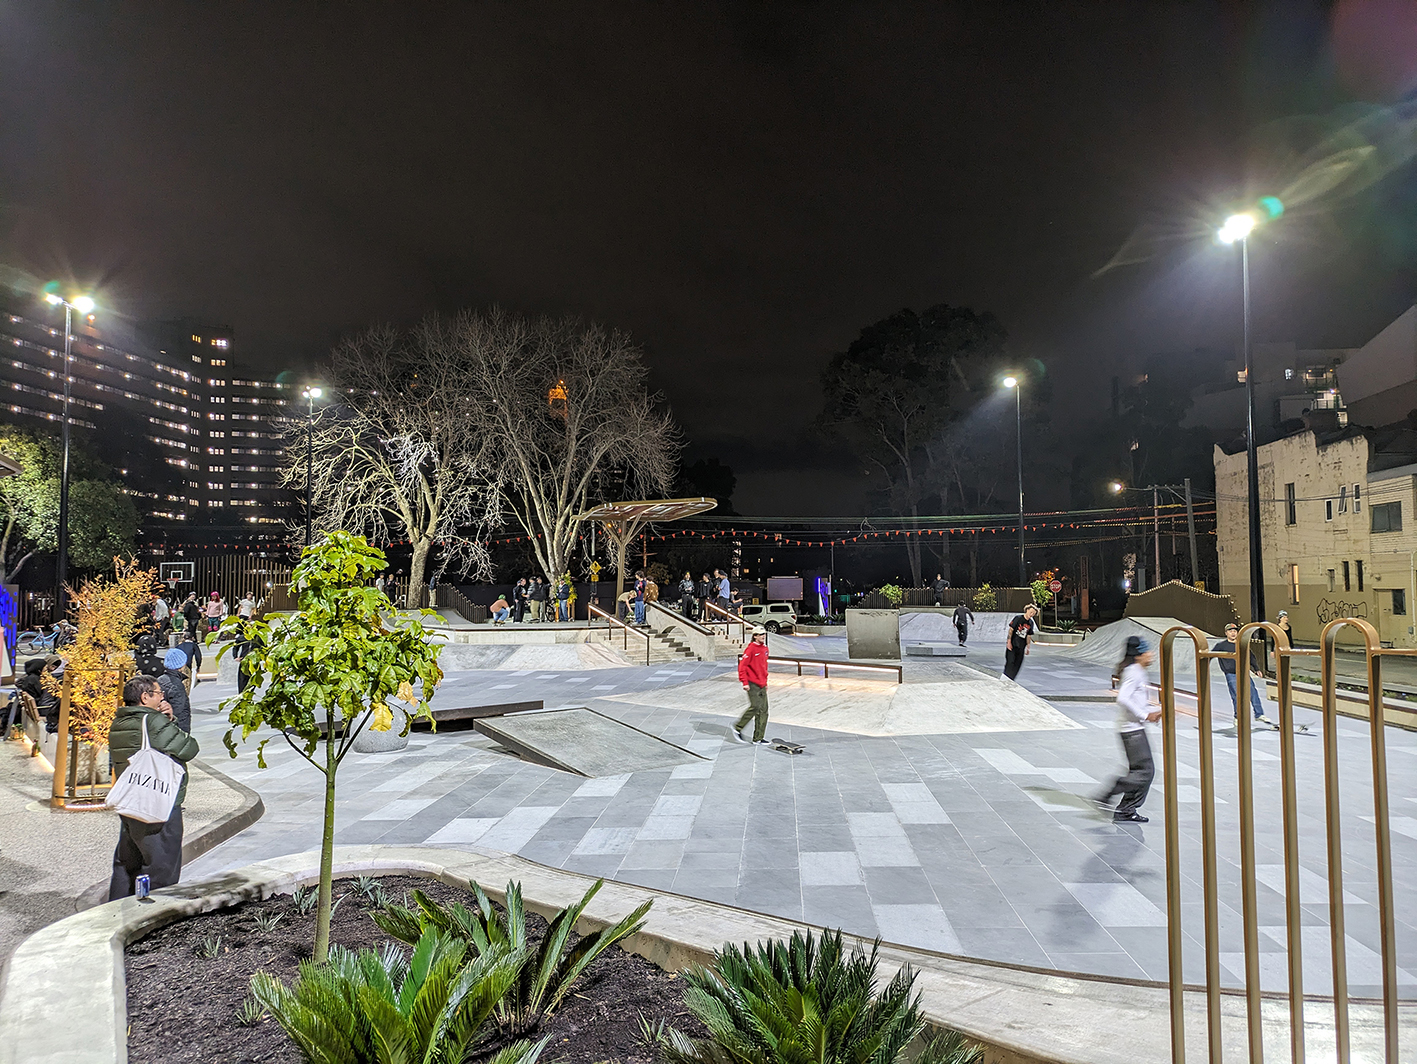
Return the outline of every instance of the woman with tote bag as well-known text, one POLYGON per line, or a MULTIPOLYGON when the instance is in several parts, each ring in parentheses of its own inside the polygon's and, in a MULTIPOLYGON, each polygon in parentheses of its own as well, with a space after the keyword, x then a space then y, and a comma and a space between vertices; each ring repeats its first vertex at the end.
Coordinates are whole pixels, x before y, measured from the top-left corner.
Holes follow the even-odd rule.
POLYGON ((183 826, 181 808, 188 780, 185 764, 199 753, 199 743, 176 724, 156 678, 141 674, 128 681, 124 688, 124 706, 119 709, 109 729, 109 746, 114 782, 106 804, 120 814, 120 836, 115 850, 109 900, 133 896, 138 876, 148 875, 151 889, 177 884, 180 876, 183 826))

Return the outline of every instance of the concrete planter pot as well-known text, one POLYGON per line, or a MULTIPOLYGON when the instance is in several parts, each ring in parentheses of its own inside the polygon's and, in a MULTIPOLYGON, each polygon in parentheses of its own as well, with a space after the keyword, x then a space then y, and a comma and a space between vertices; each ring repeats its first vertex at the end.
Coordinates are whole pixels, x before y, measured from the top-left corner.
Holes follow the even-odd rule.
POLYGON ((364 753, 393 752, 405 749, 409 743, 410 734, 399 734, 404 731, 408 714, 396 705, 393 708, 393 723, 388 731, 374 731, 368 724, 373 711, 368 711, 361 719, 361 729, 355 738, 353 748, 355 752, 364 753))

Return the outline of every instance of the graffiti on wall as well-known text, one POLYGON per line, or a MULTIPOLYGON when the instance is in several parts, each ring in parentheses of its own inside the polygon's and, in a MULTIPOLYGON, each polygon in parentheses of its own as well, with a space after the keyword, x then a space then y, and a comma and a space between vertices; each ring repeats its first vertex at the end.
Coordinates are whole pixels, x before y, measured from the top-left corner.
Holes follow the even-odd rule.
POLYGON ((1350 617, 1366 619, 1368 615, 1368 602, 1347 602, 1340 600, 1335 600, 1322 599, 1316 607, 1316 614, 1320 625, 1324 625, 1336 619, 1350 617))

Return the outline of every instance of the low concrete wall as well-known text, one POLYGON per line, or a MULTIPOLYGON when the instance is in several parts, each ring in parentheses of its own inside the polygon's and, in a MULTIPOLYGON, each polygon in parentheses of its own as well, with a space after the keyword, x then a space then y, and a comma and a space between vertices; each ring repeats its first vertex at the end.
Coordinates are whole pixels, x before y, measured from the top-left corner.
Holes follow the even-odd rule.
POLYGON ((548 624, 509 624, 499 626, 485 625, 467 629, 461 628, 457 629, 428 626, 431 632, 450 643, 461 644, 532 645, 570 644, 589 641, 596 630, 583 624, 579 626, 548 624))
MULTIPOLYGON (((123 952, 125 945, 171 922, 318 881, 319 853, 312 851, 254 864, 210 880, 160 890, 143 902, 125 898, 64 920, 31 936, 15 952, 0 987, 0 1064, 109 1064, 126 1060, 126 985, 123 952)), ((908 963, 918 974, 917 988, 928 1021, 962 1031, 985 1046, 985 1064, 1165 1064, 1172 1061, 1166 984, 1139 980, 1084 978, 886 944, 879 951, 883 982, 908 963)), ((787 937, 809 925, 627 884, 607 882, 576 927, 582 934, 606 926, 648 898, 654 899, 644 930, 624 942, 625 948, 672 972, 707 962, 723 943, 787 937)), ((460 885, 475 879, 499 902, 505 882, 520 882, 527 908, 545 917, 581 898, 592 878, 494 851, 386 846, 336 847, 334 875, 421 875, 460 885)), ((1379 1059, 1382 1053, 1381 1011, 1356 1001, 1351 1006, 1353 1059, 1379 1059)), ((1266 1054, 1280 1060, 1288 1050, 1287 1003, 1281 994, 1268 994, 1261 1005, 1266 1054)), ((1245 998, 1237 992, 1221 997, 1226 1059, 1244 1057, 1245 998)), ((1327 1010, 1305 1010, 1307 1042, 1313 1059, 1332 1059, 1334 1038, 1327 1010)), ((1188 1059, 1204 1059, 1204 993, 1187 991, 1188 1059)), ((1399 1024, 1408 1031, 1417 1020, 1417 1003, 1399 1006, 1399 1024)))
POLYGON ((898 660, 901 655, 901 647, 899 627, 899 611, 894 609, 847 609, 846 614, 846 625, 849 657, 898 660))

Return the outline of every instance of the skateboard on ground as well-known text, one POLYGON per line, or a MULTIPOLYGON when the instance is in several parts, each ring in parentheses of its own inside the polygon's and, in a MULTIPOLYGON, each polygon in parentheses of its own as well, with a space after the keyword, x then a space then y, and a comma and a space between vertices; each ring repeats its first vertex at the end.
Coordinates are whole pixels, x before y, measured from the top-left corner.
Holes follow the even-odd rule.
MULTIPOLYGON (((1266 716, 1255 718, 1255 723, 1268 726, 1271 730, 1276 731, 1282 730, 1279 724, 1266 716)), ((1309 734, 1310 730, 1308 724, 1294 724, 1294 730, 1295 734, 1309 734)))
POLYGON ((805 749, 803 745, 799 744, 780 738, 772 738, 768 741, 774 749, 781 750, 793 755, 802 753, 805 749))

